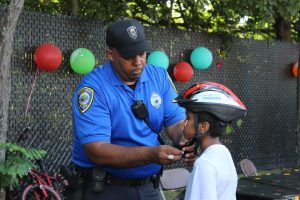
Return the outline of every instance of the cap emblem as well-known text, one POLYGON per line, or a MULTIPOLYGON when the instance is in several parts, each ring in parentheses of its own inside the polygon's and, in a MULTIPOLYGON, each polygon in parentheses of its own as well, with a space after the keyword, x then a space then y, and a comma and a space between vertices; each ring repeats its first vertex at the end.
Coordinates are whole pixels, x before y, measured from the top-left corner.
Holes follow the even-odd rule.
POLYGON ((127 31, 129 35, 132 39, 136 39, 137 37, 137 30, 135 26, 131 26, 127 28, 127 31))

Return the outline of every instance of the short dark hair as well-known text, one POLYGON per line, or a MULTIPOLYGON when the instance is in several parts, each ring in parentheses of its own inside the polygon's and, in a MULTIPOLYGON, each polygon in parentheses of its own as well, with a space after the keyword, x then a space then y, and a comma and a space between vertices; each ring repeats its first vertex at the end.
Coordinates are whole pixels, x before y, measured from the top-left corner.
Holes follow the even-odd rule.
POLYGON ((208 112, 199 112, 194 114, 198 114, 198 122, 208 122, 210 125, 210 129, 208 131, 210 136, 214 137, 218 137, 222 135, 224 132, 226 125, 230 122, 225 122, 221 120, 214 115, 208 112))

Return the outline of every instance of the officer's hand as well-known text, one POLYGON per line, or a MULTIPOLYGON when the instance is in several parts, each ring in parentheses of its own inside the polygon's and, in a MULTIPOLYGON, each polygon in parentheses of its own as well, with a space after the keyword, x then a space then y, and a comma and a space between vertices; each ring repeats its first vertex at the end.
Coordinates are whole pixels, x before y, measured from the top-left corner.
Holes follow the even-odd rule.
POLYGON ((157 157, 157 162, 162 165, 171 164, 181 159, 183 154, 183 151, 171 146, 167 145, 159 145, 161 146, 156 146, 155 150, 157 151, 155 153, 157 157))

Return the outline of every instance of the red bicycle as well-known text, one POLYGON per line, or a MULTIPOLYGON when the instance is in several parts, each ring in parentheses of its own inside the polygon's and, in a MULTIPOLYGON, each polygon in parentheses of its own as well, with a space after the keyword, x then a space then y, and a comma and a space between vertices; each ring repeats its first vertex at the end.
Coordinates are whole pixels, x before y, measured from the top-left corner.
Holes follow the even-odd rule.
POLYGON ((24 200, 60 200, 64 199, 63 195, 64 189, 68 184, 66 180, 59 174, 55 174, 54 176, 50 176, 43 168, 40 161, 36 161, 40 167, 41 171, 36 169, 30 169, 28 173, 27 179, 22 181, 25 186, 25 187, 21 192, 21 199, 24 200))
MULTIPOLYGON (((69 182, 59 173, 55 173, 54 175, 51 175, 45 170, 41 160, 34 160, 37 167, 33 169, 29 169, 28 175, 20 180, 18 189, 14 191, 12 195, 12 199, 31 200, 60 200, 64 199, 64 193, 65 189, 69 182)), ((28 126, 22 132, 17 141, 18 144, 24 137, 28 136, 27 134, 29 130, 28 126)))

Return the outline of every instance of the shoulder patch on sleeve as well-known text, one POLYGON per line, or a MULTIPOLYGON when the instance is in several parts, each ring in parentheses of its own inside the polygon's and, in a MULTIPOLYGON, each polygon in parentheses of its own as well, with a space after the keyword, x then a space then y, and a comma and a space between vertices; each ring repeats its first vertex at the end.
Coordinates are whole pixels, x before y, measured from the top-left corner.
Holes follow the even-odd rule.
POLYGON ((77 101, 79 111, 82 113, 86 112, 90 107, 92 104, 94 97, 94 90, 92 88, 88 87, 84 87, 80 89, 78 93, 77 99, 78 103, 77 101))
POLYGON ((178 93, 178 92, 171 78, 167 72, 167 75, 171 85, 176 93, 178 93))

